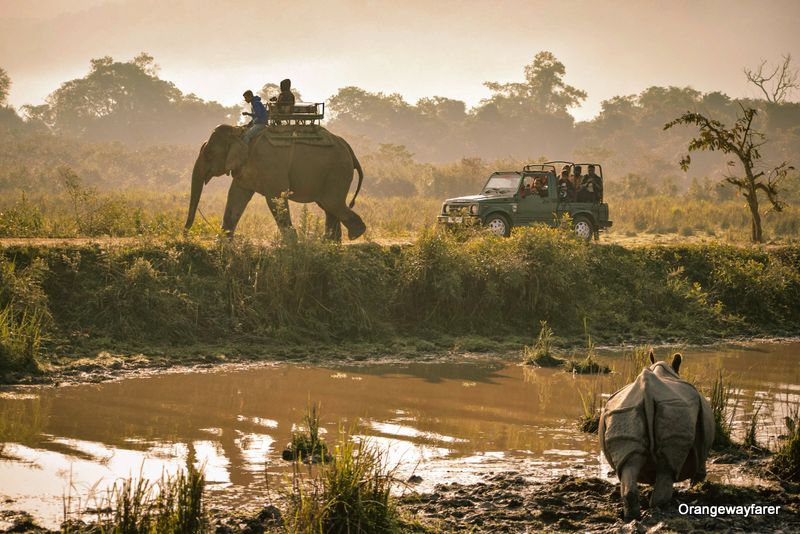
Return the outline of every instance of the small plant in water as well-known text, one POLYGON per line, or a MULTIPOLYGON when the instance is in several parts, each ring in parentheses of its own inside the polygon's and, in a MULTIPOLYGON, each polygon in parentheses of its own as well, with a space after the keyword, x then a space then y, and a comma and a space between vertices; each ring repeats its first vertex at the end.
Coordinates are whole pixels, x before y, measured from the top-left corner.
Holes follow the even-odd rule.
POLYGON ((751 415, 750 421, 744 438, 743 444, 746 448, 753 449, 761 449, 758 443, 757 437, 758 421, 758 416, 763 404, 758 404, 751 415))
POLYGON ((598 433, 600 417, 600 410, 598 403, 599 393, 596 380, 589 385, 588 391, 584 391, 579 387, 577 390, 581 400, 582 414, 579 418, 578 425, 579 429, 583 432, 590 433, 598 433))
POLYGON ((536 365, 542 367, 556 367, 564 364, 564 360, 551 355, 551 351, 553 338, 553 331, 547 323, 547 321, 540 321, 540 329, 537 341, 533 347, 528 346, 524 346, 523 351, 523 364, 528 365, 536 365))
POLYGON ((287 461, 298 460, 313 463, 317 463, 330 460, 330 456, 327 445, 320 435, 320 413, 321 403, 310 403, 303 417, 303 431, 292 433, 292 441, 282 453, 282 458, 287 461))
POLYGON ((729 410, 729 408, 735 392, 729 381, 726 381, 721 370, 719 370, 711 389, 710 401, 715 423, 715 436, 712 448, 716 450, 720 450, 728 448, 733 445, 731 438, 734 417, 737 406, 735 402, 729 410))
POLYGON ((322 465, 314 478, 305 478, 301 475, 299 465, 295 460, 292 478, 291 493, 288 497, 289 506, 285 525, 288 532, 313 534, 342 533, 364 534, 380 532, 389 533, 397 531, 398 523, 398 512, 390 496, 391 483, 394 472, 387 466, 385 454, 367 439, 354 441, 341 429, 340 438, 329 462, 322 465))
POLYGON ((800 408, 795 407, 785 419, 784 421, 787 431, 781 444, 772 461, 771 467, 771 471, 780 478, 786 480, 790 480, 794 482, 800 482, 800 408))
POLYGON ((595 345, 589 333, 586 318, 584 318, 584 330, 587 337, 586 358, 580 361, 570 360, 566 361, 564 365, 567 372, 571 372, 579 374, 605 374, 610 372, 610 368, 597 362, 596 357, 595 345))

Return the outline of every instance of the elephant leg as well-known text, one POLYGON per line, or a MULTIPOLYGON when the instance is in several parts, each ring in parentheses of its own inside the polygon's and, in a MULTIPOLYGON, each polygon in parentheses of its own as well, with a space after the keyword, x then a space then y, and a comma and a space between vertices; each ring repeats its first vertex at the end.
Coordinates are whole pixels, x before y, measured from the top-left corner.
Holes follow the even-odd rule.
POLYGON ((334 215, 326 211, 325 214, 326 215, 324 239, 336 242, 341 242, 342 233, 341 230, 341 224, 338 218, 334 215))
POLYGON ((318 203, 325 211, 338 219, 348 229, 348 238, 352 240, 356 239, 362 235, 366 230, 366 226, 360 216, 346 206, 342 200, 338 203, 334 204, 323 202, 318 203))
POLYGON ((640 514, 638 483, 639 474, 646 461, 645 454, 635 453, 627 459, 618 474, 620 480, 625 520, 637 519, 640 514))
POLYGON ((662 507, 671 501, 673 490, 673 478, 671 472, 664 470, 658 470, 656 474, 656 478, 652 495, 651 496, 651 507, 662 507))
POLYGON ((295 231, 292 225, 288 202, 285 196, 272 198, 267 197, 267 203, 270 210, 282 235, 295 235, 295 231))
POLYGON ((234 180, 230 185, 223 220, 223 230, 228 237, 233 237, 235 230, 242 215, 254 192, 238 186, 234 180))

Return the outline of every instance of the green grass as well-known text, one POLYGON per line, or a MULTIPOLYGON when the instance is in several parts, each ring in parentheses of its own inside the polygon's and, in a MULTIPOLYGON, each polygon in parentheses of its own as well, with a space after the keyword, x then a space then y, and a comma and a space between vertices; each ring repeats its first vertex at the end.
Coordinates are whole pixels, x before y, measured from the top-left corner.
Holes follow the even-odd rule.
POLYGON ((724 450, 734 445, 731 437, 735 412, 737 407, 737 403, 733 401, 735 389, 731 384, 730 380, 724 377, 722 370, 719 370, 712 385, 709 398, 715 424, 715 435, 712 449, 717 450, 724 450))
POLYGON ((597 433, 598 431, 601 411, 599 403, 601 398, 599 385, 595 379, 594 381, 590 382, 586 391, 579 386, 577 390, 581 401, 582 413, 578 421, 578 427, 582 432, 589 433, 597 433))
POLYGON ((65 497, 64 511, 65 519, 61 532, 65 534, 86 534, 99 532, 103 534, 191 534, 203 532, 206 526, 206 513, 203 495, 205 480, 202 471, 193 467, 191 455, 187 463, 187 470, 178 472, 175 476, 165 476, 157 483, 153 483, 143 478, 128 478, 114 484, 100 504, 94 508, 95 520, 87 525, 76 518, 88 515, 87 510, 72 510, 72 497, 65 497))
POLYGON ((800 246, 768 250, 709 245, 623 248, 582 243, 566 232, 534 226, 505 239, 479 233, 466 239, 428 229, 408 246, 381 246, 370 243, 346 247, 300 236, 295 242, 255 243, 245 240, 205 243, 193 238, 162 241, 145 239, 123 245, 10 246, 0 249, 0 310, 12 309, 3 316, 3 347, 12 347, 11 366, 23 368, 35 359, 46 365, 65 355, 85 356, 108 350, 118 353, 179 352, 191 347, 218 346, 262 348, 262 353, 291 352, 293 347, 330 346, 340 343, 383 343, 410 338, 440 347, 445 341, 482 350, 516 341, 518 348, 528 341, 539 354, 551 353, 552 340, 538 340, 542 321, 559 333, 559 343, 573 346, 587 337, 581 326, 584 319, 595 326, 582 369, 597 372, 593 343, 612 344, 667 341, 704 342, 736 335, 796 335, 800 317, 800 246))
POLYGON ((541 367, 557 367, 564 364, 564 360, 553 356, 551 352, 553 341, 553 330, 548 326, 547 321, 541 321, 539 334, 536 343, 532 347, 527 345, 523 347, 523 365, 535 365, 541 367))
POLYGON ((330 461, 322 466, 314 477, 302 477, 298 466, 294 471, 285 528, 288 532, 299 534, 366 534, 378 532, 399 532, 400 518, 395 504, 390 495, 392 480, 392 472, 387 465, 385 454, 367 439, 355 441, 342 431, 330 461))
POLYGON ((326 443, 320 434, 321 414, 320 410, 322 406, 318 403, 310 403, 303 417, 302 429, 297 432, 293 432, 291 442, 289 446, 283 453, 284 460, 295 460, 313 463, 317 463, 330 461, 331 457, 326 443))
POLYGON ((786 433, 777 450, 770 466, 770 471, 782 479, 800 483, 800 412, 796 406, 793 411, 784 420, 786 429, 786 433))
POLYGON ((588 326, 586 318, 584 316, 584 331, 587 341, 586 351, 584 359, 578 361, 571 359, 564 362, 564 367, 566 371, 578 374, 605 374, 611 371, 609 367, 597 362, 597 357, 595 349, 595 344, 591 335, 588 331, 588 326))

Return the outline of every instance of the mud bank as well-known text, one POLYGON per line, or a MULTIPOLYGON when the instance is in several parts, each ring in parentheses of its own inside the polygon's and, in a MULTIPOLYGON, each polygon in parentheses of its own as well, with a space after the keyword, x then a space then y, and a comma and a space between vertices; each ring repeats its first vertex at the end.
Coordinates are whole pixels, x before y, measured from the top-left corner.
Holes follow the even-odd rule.
POLYGON ((641 519, 627 523, 622 518, 622 508, 618 484, 596 478, 580 478, 566 475, 550 482, 528 482, 523 474, 511 472, 497 474, 474 486, 449 485, 438 487, 434 494, 404 497, 402 506, 422 519, 436 521, 443 532, 515 532, 548 531, 571 532, 678 532, 701 531, 746 532, 797 532, 800 528, 800 496, 775 487, 744 487, 706 482, 692 488, 677 489, 669 506, 663 510, 649 509, 650 489, 645 487, 640 496, 643 513, 641 519), (750 505, 781 506, 777 515, 720 515, 713 517, 708 514, 692 515, 680 513, 682 503, 694 506, 750 505))

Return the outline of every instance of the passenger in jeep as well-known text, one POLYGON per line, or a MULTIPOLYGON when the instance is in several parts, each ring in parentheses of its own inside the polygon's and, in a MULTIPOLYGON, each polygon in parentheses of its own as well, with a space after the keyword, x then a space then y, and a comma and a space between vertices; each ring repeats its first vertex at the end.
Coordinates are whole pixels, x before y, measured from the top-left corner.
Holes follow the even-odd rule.
POLYGON ((581 184, 581 188, 578 194, 578 202, 598 202, 602 197, 602 183, 599 176, 595 172, 595 166, 590 164, 587 169, 588 173, 587 175, 582 177, 581 184))
POLYGON ((580 165, 573 165, 573 173, 571 177, 573 188, 575 192, 576 200, 580 202, 581 200, 580 194, 580 190, 582 183, 582 169, 580 165))
POLYGON ((548 197, 548 182, 546 176, 537 176, 535 180, 535 192, 541 197, 548 197))
POLYGON ((563 201, 571 202, 575 200, 575 189, 569 175, 569 167, 565 164, 562 169, 558 184, 559 198, 563 201))

